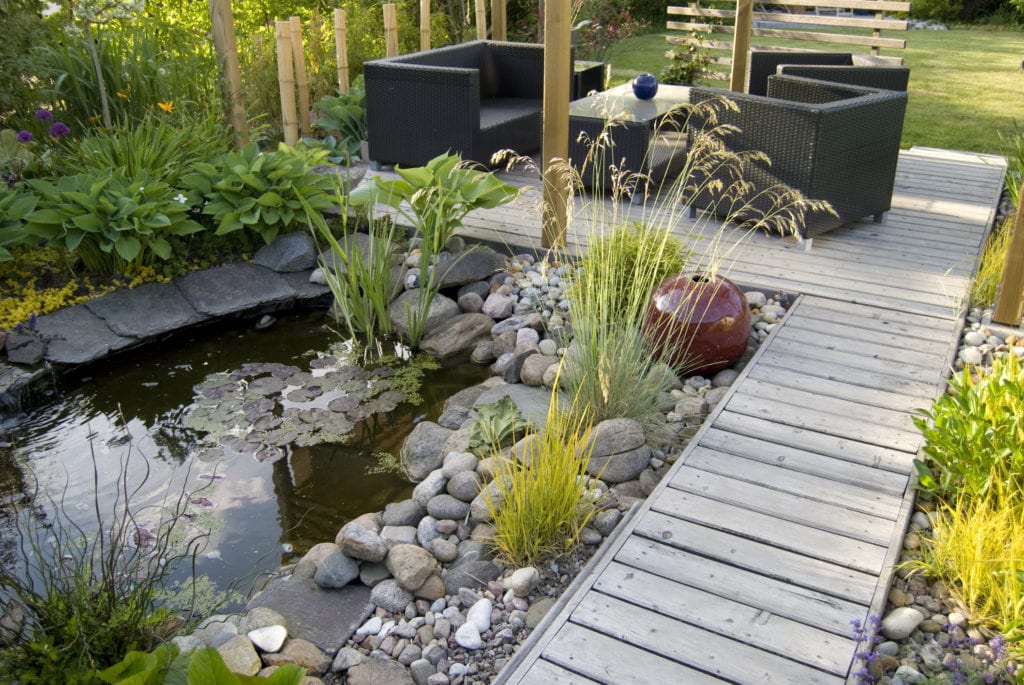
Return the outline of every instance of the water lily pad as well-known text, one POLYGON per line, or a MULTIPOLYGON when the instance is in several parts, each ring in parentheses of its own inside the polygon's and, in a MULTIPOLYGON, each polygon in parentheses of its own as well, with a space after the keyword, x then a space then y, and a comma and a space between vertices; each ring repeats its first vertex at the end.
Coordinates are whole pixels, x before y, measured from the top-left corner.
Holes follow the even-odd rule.
POLYGON ((331 401, 328 405, 328 409, 333 412, 342 413, 350 412, 359 405, 359 398, 353 395, 347 394, 331 401))
POLYGON ((270 395, 280 393, 285 387, 284 381, 279 378, 271 376, 265 376, 256 379, 250 382, 246 391, 248 393, 255 393, 261 395, 270 395))

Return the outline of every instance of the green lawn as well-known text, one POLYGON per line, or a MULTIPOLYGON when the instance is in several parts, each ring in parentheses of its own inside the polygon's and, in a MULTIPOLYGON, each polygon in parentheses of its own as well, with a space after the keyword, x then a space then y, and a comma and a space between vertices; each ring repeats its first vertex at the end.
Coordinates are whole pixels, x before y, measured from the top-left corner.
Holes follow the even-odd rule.
MULTIPOLYGON (((1019 120, 1024 131, 1024 71, 1020 68, 1024 54, 1024 34, 1019 32, 971 29, 967 30, 892 32, 886 35, 906 37, 906 50, 883 50, 884 55, 902 55, 911 70, 908 107, 902 143, 903 147, 924 146, 1005 154, 1011 150, 1009 144, 1000 140, 999 134, 1007 135, 1014 130, 1014 119, 1019 120)), ((666 62, 664 53, 668 47, 664 32, 636 36, 616 46, 610 53, 613 83, 624 82, 643 70, 658 74, 666 62)), ((811 47, 806 41, 801 47, 811 47)))

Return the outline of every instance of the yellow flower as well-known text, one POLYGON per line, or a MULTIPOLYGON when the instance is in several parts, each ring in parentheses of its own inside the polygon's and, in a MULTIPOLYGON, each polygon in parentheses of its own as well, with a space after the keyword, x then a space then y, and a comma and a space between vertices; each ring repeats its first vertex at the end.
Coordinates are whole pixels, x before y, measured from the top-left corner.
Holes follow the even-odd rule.
POLYGON ((173 111, 174 105, 173 101, 169 101, 165 102, 157 102, 157 106, 162 110, 169 113, 173 111))
POLYGON ((97 124, 101 121, 102 117, 100 114, 97 114, 92 116, 88 119, 91 124, 97 124))
POLYGON ((123 99, 129 99, 130 91, 131 89, 129 85, 124 92, 117 91, 116 96, 123 99))

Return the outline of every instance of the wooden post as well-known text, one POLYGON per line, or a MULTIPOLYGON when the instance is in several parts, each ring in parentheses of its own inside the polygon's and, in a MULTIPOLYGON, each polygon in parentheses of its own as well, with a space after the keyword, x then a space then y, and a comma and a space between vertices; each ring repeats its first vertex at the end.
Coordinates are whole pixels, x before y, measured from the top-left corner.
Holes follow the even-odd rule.
POLYGON ((497 41, 507 41, 507 22, 506 24, 507 10, 505 0, 491 0, 491 39, 497 41))
POLYGON ((476 28, 477 40, 486 40, 487 36, 486 4, 485 0, 475 0, 476 28))
POLYGON ((235 132, 236 142, 240 147, 248 142, 248 133, 238 57, 237 46, 230 0, 210 0, 209 4, 212 32, 220 78, 221 89, 230 122, 235 132))
POLYGON ((386 56, 393 57, 399 55, 397 16, 395 3, 387 3, 383 5, 383 11, 385 38, 386 56))
POLYGON ((748 60, 748 55, 752 25, 753 0, 738 0, 735 22, 730 84, 730 89, 735 92, 743 92, 745 88, 746 75, 748 60))
POLYGON ((1024 184, 1023 182, 1013 225, 1003 229, 1012 231, 1010 238, 999 291, 993 314, 993 322, 1015 326, 1020 322, 1024 301, 1024 210, 1021 205, 1024 205, 1024 184))
POLYGON ((570 96, 570 0, 550 0, 545 3, 544 32, 543 136, 542 143, 543 197, 542 247, 565 247, 570 188, 570 179, 567 172, 569 135, 568 128, 568 108, 570 96))
POLYGON ((275 21, 277 47, 278 73, 282 114, 282 123, 284 142, 289 145, 297 144, 299 138, 295 96, 295 85, 291 41, 291 29, 289 21, 275 21))
POLYGON ((430 50, 431 45, 431 13, 430 0, 420 0, 420 51, 430 50))
POLYGON ((310 107, 310 98, 304 53, 301 24, 298 16, 293 16, 289 18, 291 34, 291 43, 298 95, 298 110, 301 134, 305 136, 312 136, 312 129, 310 107))
POLYGON ((342 9, 334 9, 334 18, 336 45, 336 54, 338 78, 339 93, 347 93, 350 87, 349 74, 349 67, 347 53, 347 43, 346 12, 342 9))

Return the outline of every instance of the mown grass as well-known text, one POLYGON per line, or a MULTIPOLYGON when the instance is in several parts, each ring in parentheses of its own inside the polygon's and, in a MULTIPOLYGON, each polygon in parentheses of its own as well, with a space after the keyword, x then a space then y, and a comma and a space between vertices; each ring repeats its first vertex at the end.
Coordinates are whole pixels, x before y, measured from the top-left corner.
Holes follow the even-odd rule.
MULTIPOLYGON (((891 36, 906 38, 906 50, 883 50, 883 55, 901 55, 910 68, 909 99, 901 147, 923 146, 1001 154, 1011 153, 1015 116, 1024 120, 1024 72, 1020 66, 1024 55, 1024 33, 1006 30, 976 29, 957 29, 946 31, 890 31, 891 36)), ((657 74, 668 61, 663 55, 668 48, 665 30, 628 38, 610 51, 612 83, 623 83, 644 70, 657 74)), ((758 39, 758 43, 794 46, 814 49, 809 42, 758 39)), ((841 49, 837 46, 824 46, 820 49, 841 49)), ((717 81, 715 85, 724 86, 725 82, 717 81)))

